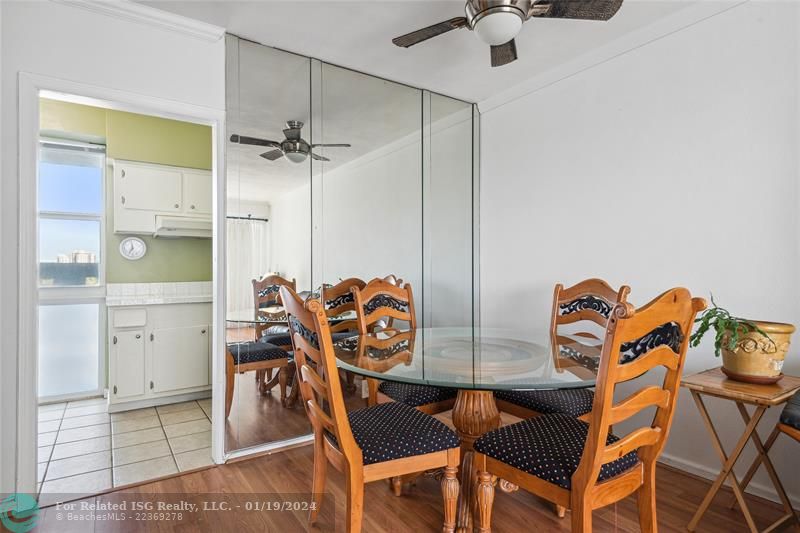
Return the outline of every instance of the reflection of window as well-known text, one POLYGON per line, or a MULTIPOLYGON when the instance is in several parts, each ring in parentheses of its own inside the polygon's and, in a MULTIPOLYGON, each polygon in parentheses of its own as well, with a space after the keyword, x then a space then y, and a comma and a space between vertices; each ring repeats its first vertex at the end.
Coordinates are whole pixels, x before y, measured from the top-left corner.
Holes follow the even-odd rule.
POLYGON ((40 145, 39 168, 39 286, 94 286, 102 284, 102 221, 104 208, 103 193, 103 180, 105 160, 105 148, 101 146, 57 141, 42 141, 40 145))

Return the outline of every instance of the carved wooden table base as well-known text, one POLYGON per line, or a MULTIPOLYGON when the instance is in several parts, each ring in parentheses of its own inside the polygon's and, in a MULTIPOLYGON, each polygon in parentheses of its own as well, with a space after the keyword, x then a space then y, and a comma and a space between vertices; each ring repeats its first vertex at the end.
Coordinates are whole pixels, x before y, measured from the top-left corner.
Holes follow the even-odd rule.
POLYGON ((472 531, 472 516, 475 503, 473 493, 476 483, 477 473, 473 467, 473 443, 483 434, 500 426, 500 415, 494 399, 493 393, 489 391, 459 390, 452 416, 453 421, 461 441, 462 463, 459 471, 461 484, 460 488, 456 531, 460 533, 467 533, 472 531))

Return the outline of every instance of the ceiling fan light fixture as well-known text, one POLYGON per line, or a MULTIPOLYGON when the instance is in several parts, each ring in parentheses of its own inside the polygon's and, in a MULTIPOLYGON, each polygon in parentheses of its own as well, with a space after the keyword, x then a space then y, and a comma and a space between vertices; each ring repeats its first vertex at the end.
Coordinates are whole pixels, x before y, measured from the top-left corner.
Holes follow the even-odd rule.
POLYGON ((302 163, 307 159, 307 154, 302 152, 285 152, 285 157, 293 163, 302 163))
POLYGON ((486 44, 492 46, 496 46, 504 44, 515 38, 521 30, 524 20, 521 14, 515 10, 511 11, 497 11, 486 14, 475 21, 473 29, 480 39, 486 44))

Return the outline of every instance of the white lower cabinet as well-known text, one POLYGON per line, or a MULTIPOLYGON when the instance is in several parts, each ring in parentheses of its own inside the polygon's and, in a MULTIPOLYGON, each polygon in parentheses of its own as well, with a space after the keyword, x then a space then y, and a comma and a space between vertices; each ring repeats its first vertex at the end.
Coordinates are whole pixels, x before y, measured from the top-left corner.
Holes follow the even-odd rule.
POLYGON ((143 396, 146 392, 145 383, 145 343, 143 330, 121 330, 113 334, 110 354, 110 358, 115 363, 110 366, 112 374, 111 379, 111 396, 118 399, 124 399, 143 396))
POLYGON ((110 405, 125 408, 124 404, 129 403, 133 409, 145 403, 166 403, 173 396, 210 390, 211 318, 211 304, 193 303, 121 307, 109 307, 109 371, 110 405))

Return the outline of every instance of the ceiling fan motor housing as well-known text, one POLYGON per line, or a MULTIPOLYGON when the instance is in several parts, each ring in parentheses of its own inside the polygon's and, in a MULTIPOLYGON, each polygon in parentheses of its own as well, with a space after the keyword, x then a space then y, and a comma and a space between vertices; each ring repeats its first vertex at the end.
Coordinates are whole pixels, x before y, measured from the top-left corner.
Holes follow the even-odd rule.
POLYGON ((467 0, 465 8, 466 16, 470 29, 474 29, 476 24, 482 19, 492 14, 499 13, 513 13, 519 16, 524 22, 528 17, 531 6, 531 0, 467 0))

